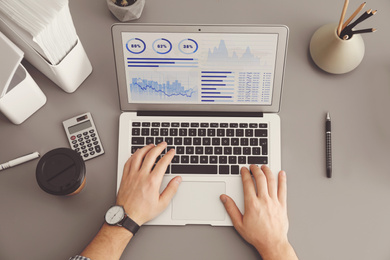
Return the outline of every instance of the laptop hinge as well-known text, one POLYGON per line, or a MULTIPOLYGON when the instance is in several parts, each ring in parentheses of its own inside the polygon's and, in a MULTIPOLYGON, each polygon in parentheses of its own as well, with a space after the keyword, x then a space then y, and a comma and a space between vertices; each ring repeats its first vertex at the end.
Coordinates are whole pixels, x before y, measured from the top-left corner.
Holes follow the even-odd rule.
POLYGON ((263 117, 263 112, 220 112, 210 111, 212 112, 206 111, 138 111, 137 114, 139 116, 167 116, 176 117, 174 116, 181 117, 263 117))

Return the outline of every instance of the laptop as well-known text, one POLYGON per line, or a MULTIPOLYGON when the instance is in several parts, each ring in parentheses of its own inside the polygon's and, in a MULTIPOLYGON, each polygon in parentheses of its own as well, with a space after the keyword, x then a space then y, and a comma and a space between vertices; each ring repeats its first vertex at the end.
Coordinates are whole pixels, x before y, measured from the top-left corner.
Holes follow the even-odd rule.
POLYGON ((117 181, 117 191, 120 184, 124 165, 128 158, 138 149, 150 143, 157 144, 165 140, 168 144, 167 150, 175 148, 176 154, 166 171, 161 188, 161 192, 170 180, 177 175, 182 176, 182 182, 177 193, 168 207, 161 215, 146 224, 152 225, 173 225, 204 224, 216 226, 230 226, 232 223, 219 198, 220 194, 226 194, 234 199, 239 209, 244 212, 243 186, 239 170, 252 164, 260 165, 267 164, 276 175, 281 169, 280 119, 278 114, 280 107, 289 29, 285 26, 263 25, 167 25, 145 24, 115 24, 112 28, 112 32, 121 112, 119 123, 119 145, 117 181))

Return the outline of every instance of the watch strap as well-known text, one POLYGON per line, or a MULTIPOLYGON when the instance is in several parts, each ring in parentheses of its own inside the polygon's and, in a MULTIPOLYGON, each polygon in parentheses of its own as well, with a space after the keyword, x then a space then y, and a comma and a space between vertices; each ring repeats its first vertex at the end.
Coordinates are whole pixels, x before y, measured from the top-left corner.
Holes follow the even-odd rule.
POLYGON ((137 231, 138 231, 140 227, 137 223, 127 216, 124 220, 122 224, 121 225, 131 232, 134 236, 135 235, 137 231))

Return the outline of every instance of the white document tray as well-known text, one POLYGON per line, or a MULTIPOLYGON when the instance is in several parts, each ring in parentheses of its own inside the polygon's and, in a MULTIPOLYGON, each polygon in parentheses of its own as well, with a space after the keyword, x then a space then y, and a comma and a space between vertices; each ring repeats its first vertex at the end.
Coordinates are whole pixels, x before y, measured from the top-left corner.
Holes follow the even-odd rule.
POLYGON ((13 76, 7 91, 4 96, 0 98, 0 110, 12 123, 16 124, 20 124, 22 123, 37 111, 45 104, 47 100, 44 94, 23 66, 20 64, 13 76))

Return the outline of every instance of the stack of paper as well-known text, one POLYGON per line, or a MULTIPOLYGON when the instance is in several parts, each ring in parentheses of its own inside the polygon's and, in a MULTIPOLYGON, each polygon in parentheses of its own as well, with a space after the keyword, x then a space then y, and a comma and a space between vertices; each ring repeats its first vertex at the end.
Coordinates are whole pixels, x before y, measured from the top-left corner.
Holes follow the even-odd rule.
POLYGON ((57 65, 71 50, 77 44, 77 36, 70 13, 68 4, 68 0, 0 0, 0 17, 8 23, 6 24, 12 24, 13 30, 23 37, 24 41, 31 46, 52 65, 57 65))

